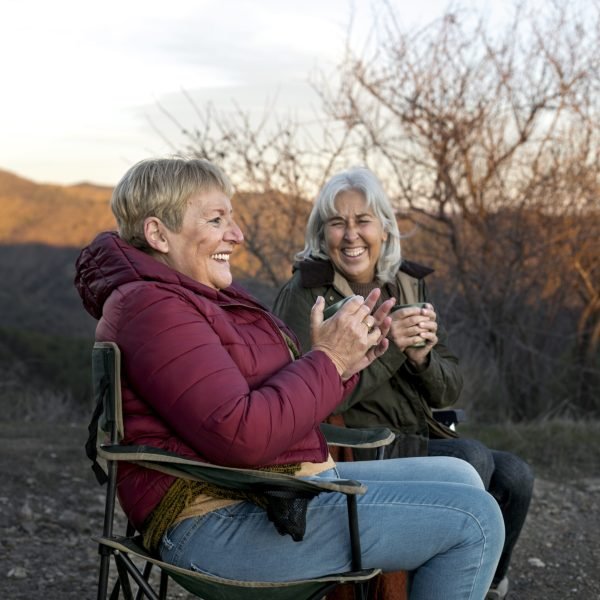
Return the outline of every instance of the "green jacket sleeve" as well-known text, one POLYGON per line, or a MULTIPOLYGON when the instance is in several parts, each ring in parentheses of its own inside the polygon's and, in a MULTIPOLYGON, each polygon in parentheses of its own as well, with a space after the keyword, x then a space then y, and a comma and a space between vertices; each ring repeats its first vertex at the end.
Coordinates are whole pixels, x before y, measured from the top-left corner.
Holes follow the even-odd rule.
POLYGON ((451 353, 447 345, 447 335, 440 323, 438 330, 438 342, 430 354, 430 362, 426 369, 418 373, 412 370, 408 361, 399 372, 399 376, 412 380, 424 399, 426 404, 433 408, 441 408, 453 405, 457 401, 462 389, 462 376, 460 372, 457 357, 451 353))
MULTIPOLYGON (((447 347, 447 334, 441 323, 438 330, 438 343, 430 354, 430 362, 425 370, 418 372, 412 370, 405 354, 392 344, 383 356, 376 360, 368 367, 362 371, 359 382, 353 391, 335 411, 343 412, 369 398, 369 405, 379 396, 381 403, 400 401, 398 396, 419 394, 422 402, 432 408, 442 408, 455 404, 462 389, 462 376, 460 372, 457 358, 447 347)), ((421 294, 426 298, 424 285, 421 294)))
POLYGON ((296 277, 292 277, 280 290, 274 302, 272 312, 288 325, 294 332, 298 338, 301 346, 301 352, 306 353, 311 349, 310 328, 310 313, 316 299, 319 294, 310 289, 302 288, 298 283, 296 277))
MULTIPOLYGON (((415 373, 407 362, 405 366, 408 376, 412 378, 421 393, 426 404, 433 408, 442 408, 456 404, 462 390, 463 380, 460 370, 458 358, 451 352, 448 346, 448 337, 442 321, 438 318, 438 342, 430 354, 430 362, 427 368, 419 373, 415 373)), ((425 283, 422 279, 420 286, 420 295, 424 301, 433 303, 428 297, 425 283)))

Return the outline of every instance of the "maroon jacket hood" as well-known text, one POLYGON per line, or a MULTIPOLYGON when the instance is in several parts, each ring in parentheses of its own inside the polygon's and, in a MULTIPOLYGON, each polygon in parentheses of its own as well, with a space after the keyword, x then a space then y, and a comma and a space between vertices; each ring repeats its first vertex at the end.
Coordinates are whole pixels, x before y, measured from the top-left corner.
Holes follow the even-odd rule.
POLYGON ((205 297, 218 303, 236 300, 268 310, 241 288, 233 284, 225 290, 217 291, 196 281, 158 261, 148 254, 132 246, 120 238, 116 232, 103 232, 82 250, 76 262, 76 274, 74 283, 82 299, 85 309, 96 319, 101 319, 103 306, 110 295, 115 289, 128 283, 145 280, 180 285, 195 292, 199 292, 205 297))

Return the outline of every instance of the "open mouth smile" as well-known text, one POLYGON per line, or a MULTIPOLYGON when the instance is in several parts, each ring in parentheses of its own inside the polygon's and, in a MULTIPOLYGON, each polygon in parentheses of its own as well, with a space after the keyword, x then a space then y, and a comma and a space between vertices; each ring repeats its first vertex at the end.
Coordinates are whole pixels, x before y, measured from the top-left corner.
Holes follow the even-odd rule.
POLYGON ((365 247, 362 247, 358 248, 346 248, 342 250, 342 252, 345 256, 353 258, 355 257, 359 257, 360 256, 366 252, 366 248, 365 247))

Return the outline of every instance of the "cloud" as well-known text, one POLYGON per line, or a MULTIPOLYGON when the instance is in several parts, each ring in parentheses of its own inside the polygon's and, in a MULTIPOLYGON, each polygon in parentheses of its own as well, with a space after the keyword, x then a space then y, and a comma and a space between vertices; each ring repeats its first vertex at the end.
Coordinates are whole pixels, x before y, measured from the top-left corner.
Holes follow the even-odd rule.
POLYGON ((155 146, 156 135, 147 124, 147 115, 158 102, 172 102, 177 111, 183 105, 181 89, 189 91, 201 103, 211 100, 227 108, 233 102, 262 111, 269 100, 277 97, 276 110, 309 109, 315 98, 307 79, 316 66, 331 69, 342 52, 348 0, 177 0, 107 0, 94 4, 73 0, 10 0, 4 3, 0 29, 0 57, 3 81, 3 98, 0 116, 0 168, 14 169, 30 177, 65 182, 80 179, 114 181, 123 170, 122 159, 115 161, 113 157, 127 154, 137 160, 155 146))

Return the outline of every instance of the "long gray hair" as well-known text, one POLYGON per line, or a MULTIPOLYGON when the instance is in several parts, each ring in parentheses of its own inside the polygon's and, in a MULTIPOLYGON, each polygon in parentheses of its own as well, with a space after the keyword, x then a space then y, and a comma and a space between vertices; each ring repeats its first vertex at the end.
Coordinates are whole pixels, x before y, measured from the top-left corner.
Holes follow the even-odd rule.
POLYGON ((384 231, 388 234, 387 240, 383 242, 382 250, 376 266, 376 275, 379 281, 384 283, 393 281, 401 263, 401 255, 400 236, 394 211, 388 198, 379 180, 370 170, 364 167, 354 167, 337 174, 330 178, 321 190, 313 206, 305 231, 305 248, 295 256, 297 260, 307 259, 311 256, 325 259, 329 258, 325 241, 324 227, 326 222, 338 213, 335 207, 335 200, 341 192, 353 190, 360 192, 365 198, 368 206, 381 223, 384 231))

